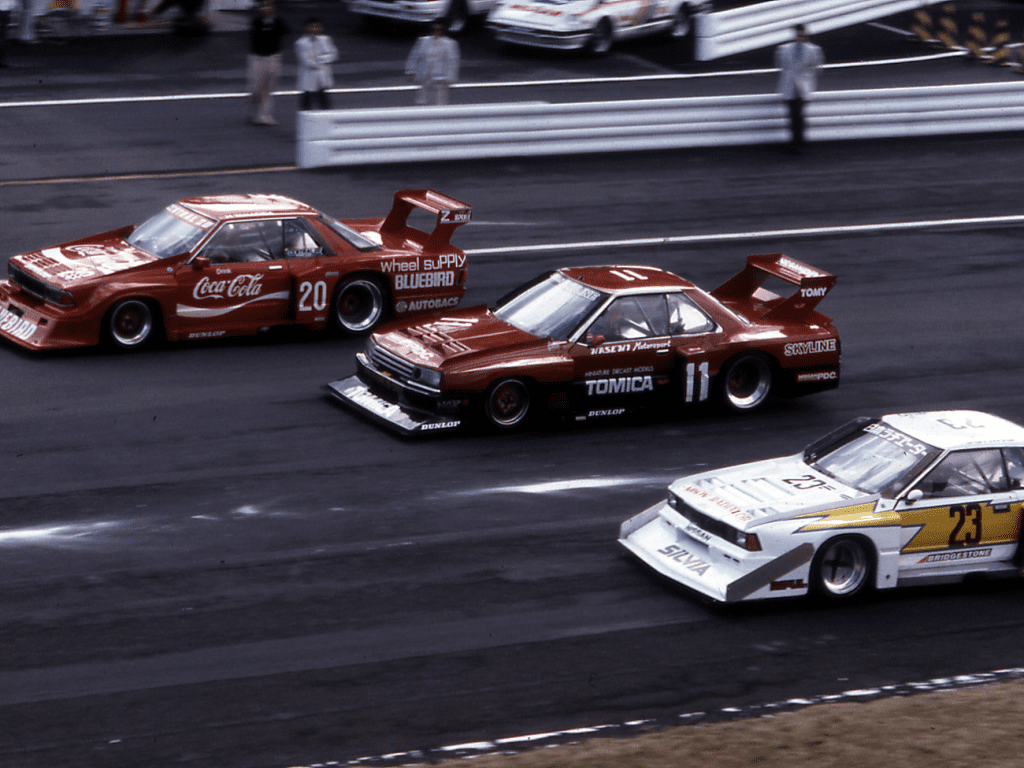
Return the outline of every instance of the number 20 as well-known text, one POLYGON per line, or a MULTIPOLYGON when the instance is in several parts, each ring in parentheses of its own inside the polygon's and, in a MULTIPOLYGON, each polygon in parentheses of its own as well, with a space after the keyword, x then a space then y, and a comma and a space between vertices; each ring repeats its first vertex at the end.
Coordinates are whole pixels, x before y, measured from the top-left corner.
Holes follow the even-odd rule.
POLYGON ((323 311, 327 306, 327 286, 325 281, 318 281, 314 284, 308 281, 304 281, 299 285, 300 297, 298 308, 298 312, 319 311, 323 311), (308 304, 312 296, 312 307, 308 304))

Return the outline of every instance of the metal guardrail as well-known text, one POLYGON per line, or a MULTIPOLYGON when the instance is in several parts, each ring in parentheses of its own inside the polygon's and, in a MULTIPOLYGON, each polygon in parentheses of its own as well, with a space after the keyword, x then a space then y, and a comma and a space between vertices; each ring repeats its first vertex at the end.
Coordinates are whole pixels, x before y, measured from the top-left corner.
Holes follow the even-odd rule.
POLYGON ((934 4, 935 0, 799 0, 771 0, 724 11, 698 14, 695 19, 695 35, 694 58, 698 60, 711 60, 734 54, 780 44, 793 39, 793 27, 798 23, 803 23, 811 34, 842 28, 934 4))
MULTIPOLYGON (((775 143, 789 140, 786 106, 775 93, 703 97, 575 103, 524 102, 497 104, 386 108, 298 112, 296 164, 304 168, 408 162, 633 151, 775 143)), ((820 92, 807 104, 807 139, 813 142, 1024 130, 1024 82, 997 83, 820 92)))

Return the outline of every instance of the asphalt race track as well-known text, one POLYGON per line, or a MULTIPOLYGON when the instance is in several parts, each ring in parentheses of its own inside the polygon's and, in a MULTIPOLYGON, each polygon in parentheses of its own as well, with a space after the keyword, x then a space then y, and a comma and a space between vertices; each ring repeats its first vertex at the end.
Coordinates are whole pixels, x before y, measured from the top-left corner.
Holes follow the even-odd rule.
MULTIPOLYGON (((1023 587, 1017 582, 896 590, 839 609, 787 602, 722 610, 655 580, 625 557, 615 541, 618 522, 658 499, 671 478, 701 468, 794 452, 854 415, 946 407, 979 408, 1023 422, 1020 302, 1023 204, 1018 193, 1022 153, 1017 136, 812 146, 799 158, 776 147, 317 171, 193 173, 218 146, 206 133, 202 157, 177 157, 164 146, 182 141, 172 121, 151 148, 149 171, 189 170, 182 176, 78 180, 134 152, 118 108, 82 108, 89 121, 68 136, 93 150, 66 154, 60 182, 53 180, 50 146, 35 177, 28 142, 7 157, 0 195, 5 255, 140 220, 179 196, 236 191, 280 191, 344 217, 381 215, 401 187, 433 187, 474 205, 474 221, 455 236, 471 258, 469 304, 482 303, 552 266, 606 262, 654 264, 713 288, 738 270, 749 253, 781 251, 840 276, 821 310, 836 318, 845 353, 841 388, 740 418, 700 409, 684 420, 562 425, 511 436, 471 435, 410 442, 392 437, 327 401, 322 385, 351 371, 360 340, 291 333, 240 341, 181 345, 133 354, 34 355, 0 345, 2 491, 0 498, 0 764, 15 766, 194 766, 282 768, 648 717, 660 717, 1022 665, 1023 587), (636 238, 689 238, 657 245, 615 246, 636 238)), ((216 102, 200 114, 222 118, 223 151, 236 154, 249 135, 236 102, 216 102)), ((260 141, 287 143, 287 127, 252 140, 252 168, 275 166, 279 157, 259 155, 260 141)), ((52 112, 19 109, 12 121, 52 132, 52 112)))

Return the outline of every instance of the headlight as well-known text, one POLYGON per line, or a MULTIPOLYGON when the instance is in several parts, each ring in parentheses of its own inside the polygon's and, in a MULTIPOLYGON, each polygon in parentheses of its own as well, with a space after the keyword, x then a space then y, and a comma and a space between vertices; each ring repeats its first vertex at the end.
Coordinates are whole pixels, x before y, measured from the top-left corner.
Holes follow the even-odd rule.
POLYGON ((413 369, 412 379, 433 388, 439 389, 442 381, 442 375, 441 371, 417 367, 413 369))
POLYGON ((735 529, 735 534, 734 543, 745 550, 754 552, 761 551, 761 546, 757 534, 751 533, 745 533, 735 529))

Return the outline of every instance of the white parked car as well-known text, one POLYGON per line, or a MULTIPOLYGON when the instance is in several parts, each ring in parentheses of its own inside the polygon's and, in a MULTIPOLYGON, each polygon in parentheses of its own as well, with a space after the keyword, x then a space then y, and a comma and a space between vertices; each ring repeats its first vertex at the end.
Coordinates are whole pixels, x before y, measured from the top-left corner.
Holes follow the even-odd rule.
POLYGON ((900 414, 856 420, 816 442, 800 454, 712 471, 678 479, 669 488, 668 498, 621 524, 619 541, 653 570, 713 599, 726 602, 812 593, 829 598, 848 598, 868 588, 890 588, 914 581, 956 581, 971 574, 1018 575, 1022 564, 1020 546, 1024 485, 1024 427, 982 412, 958 410, 900 414))
POLYGON ((694 10, 685 0, 504 0, 489 13, 487 24, 499 40, 519 45, 566 50, 586 48, 597 54, 607 53, 615 41, 663 33, 679 38, 687 37, 692 29, 694 10))
POLYGON ((441 20, 450 34, 457 34, 463 31, 472 16, 485 16, 493 7, 496 0, 348 0, 347 6, 350 13, 366 18, 383 18, 421 24, 426 24, 441 20))

